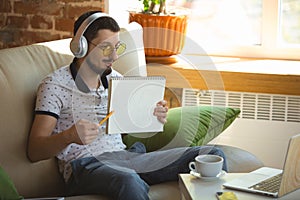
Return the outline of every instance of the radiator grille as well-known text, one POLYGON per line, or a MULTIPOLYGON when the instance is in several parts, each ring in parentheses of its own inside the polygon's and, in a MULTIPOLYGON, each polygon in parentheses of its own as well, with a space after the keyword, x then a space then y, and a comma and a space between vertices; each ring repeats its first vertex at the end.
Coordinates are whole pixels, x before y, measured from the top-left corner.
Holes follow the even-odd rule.
POLYGON ((249 93, 238 92, 218 91, 213 90, 211 91, 207 91, 191 89, 184 89, 183 94, 182 105, 185 106, 204 105, 227 106, 235 108, 241 108, 241 113, 239 118, 249 119, 266 120, 274 121, 295 122, 300 122, 300 96, 284 95, 271 94, 249 93))

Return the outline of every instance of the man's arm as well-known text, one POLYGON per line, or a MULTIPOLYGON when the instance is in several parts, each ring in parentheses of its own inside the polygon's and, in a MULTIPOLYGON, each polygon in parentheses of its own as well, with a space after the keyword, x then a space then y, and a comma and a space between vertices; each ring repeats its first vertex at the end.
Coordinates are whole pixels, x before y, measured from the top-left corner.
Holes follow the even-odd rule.
POLYGON ((72 142, 72 136, 70 131, 66 131, 59 134, 52 135, 52 132, 56 124, 57 120, 56 118, 49 115, 43 115, 38 114, 35 117, 31 130, 29 138, 28 147, 28 156, 30 160, 34 162, 51 158, 64 148, 70 143, 72 142))
POLYGON ((91 143, 98 135, 98 128, 97 124, 90 122, 86 120, 80 120, 74 125, 69 129, 57 134, 52 134, 56 124, 57 120, 54 116, 46 115, 36 114, 31 130, 29 138, 28 147, 28 156, 30 160, 34 162, 51 158, 58 154, 62 150, 70 144, 75 143, 82 145, 91 143))

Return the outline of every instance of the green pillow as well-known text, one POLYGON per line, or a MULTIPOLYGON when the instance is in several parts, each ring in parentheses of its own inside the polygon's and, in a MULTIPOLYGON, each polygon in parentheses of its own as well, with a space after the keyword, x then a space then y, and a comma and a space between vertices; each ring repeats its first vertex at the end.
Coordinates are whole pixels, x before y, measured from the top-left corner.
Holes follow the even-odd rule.
POLYGON ((22 199, 21 195, 20 197, 13 183, 9 177, 1 167, 0 165, 0 200, 17 200, 22 199))
POLYGON ((140 142, 144 143, 148 152, 151 151, 166 149, 177 147, 196 146, 203 145, 208 143, 222 132, 236 119, 240 112, 240 109, 235 108, 211 106, 189 106, 183 107, 173 108, 169 110, 167 118, 167 122, 164 126, 163 132, 153 133, 140 133, 130 134, 126 135, 123 139, 124 143, 129 147, 136 142, 140 142))

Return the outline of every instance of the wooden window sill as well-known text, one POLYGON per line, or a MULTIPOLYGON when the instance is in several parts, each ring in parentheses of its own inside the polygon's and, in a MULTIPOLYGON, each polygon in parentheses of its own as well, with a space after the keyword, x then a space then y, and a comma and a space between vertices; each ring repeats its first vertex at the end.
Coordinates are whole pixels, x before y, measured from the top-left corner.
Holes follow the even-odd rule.
POLYGON ((206 90, 219 90, 247 92, 279 94, 292 95, 300 95, 300 61, 276 60, 239 58, 229 57, 213 57, 194 55, 179 55, 175 58, 179 61, 172 64, 147 63, 147 71, 149 76, 156 75, 164 75, 167 79, 167 87, 172 88, 194 88, 206 90))

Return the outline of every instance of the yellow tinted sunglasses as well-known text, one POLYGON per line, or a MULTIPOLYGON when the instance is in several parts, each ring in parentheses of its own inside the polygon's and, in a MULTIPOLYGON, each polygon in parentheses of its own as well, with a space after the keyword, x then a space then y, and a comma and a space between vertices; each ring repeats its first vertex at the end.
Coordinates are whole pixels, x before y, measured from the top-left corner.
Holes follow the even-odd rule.
POLYGON ((91 42, 88 43, 90 43, 102 50, 103 55, 106 56, 110 56, 114 51, 115 50, 116 50, 116 54, 119 55, 123 54, 125 52, 126 48, 126 44, 124 42, 120 41, 114 46, 110 43, 108 42, 104 42, 100 44, 97 45, 91 42))

